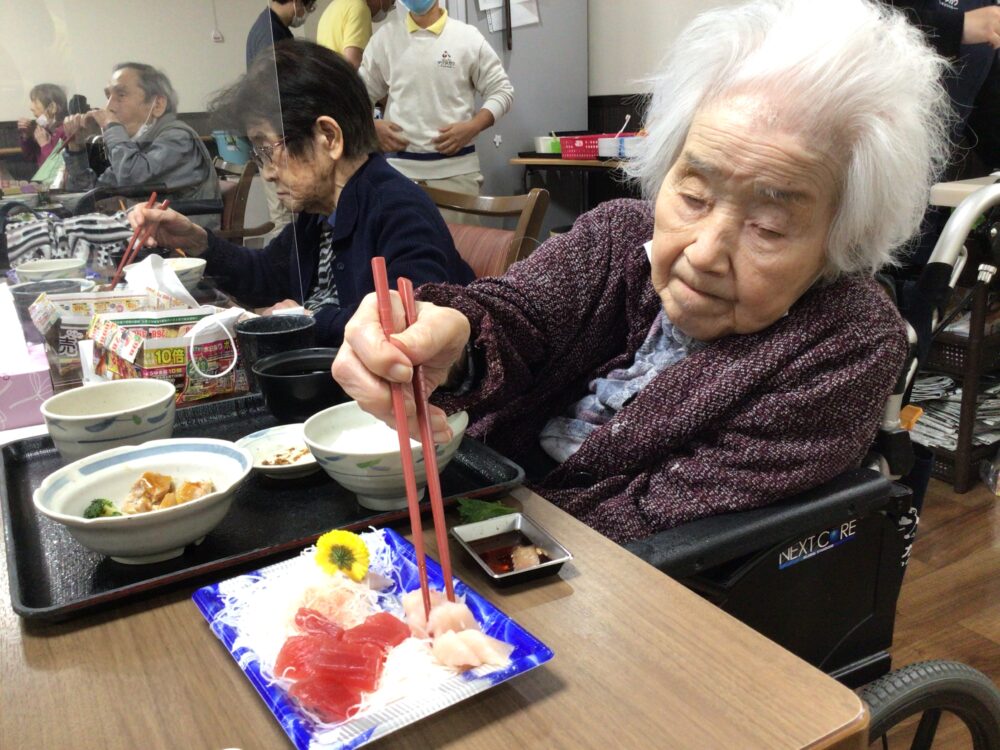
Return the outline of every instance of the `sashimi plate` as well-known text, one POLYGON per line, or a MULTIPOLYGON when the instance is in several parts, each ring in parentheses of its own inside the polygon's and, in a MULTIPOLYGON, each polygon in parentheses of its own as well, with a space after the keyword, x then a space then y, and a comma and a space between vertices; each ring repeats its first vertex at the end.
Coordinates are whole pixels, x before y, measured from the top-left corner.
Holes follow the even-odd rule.
MULTIPOLYGON (((198 589, 192 597, 211 627, 256 689, 298 750, 343 749, 360 747, 549 661, 554 654, 548 647, 458 579, 453 580, 456 595, 463 597, 485 634, 514 646, 508 666, 499 669, 483 667, 453 676, 429 689, 417 690, 382 708, 361 714, 336 726, 318 725, 269 677, 258 653, 245 645, 247 640, 229 611, 235 598, 246 600, 263 581, 277 581, 284 575, 291 575, 301 563, 300 557, 198 589)), ((381 571, 391 582, 383 591, 390 602, 403 593, 420 587, 414 550, 411 544, 390 528, 374 532, 384 543, 385 569, 381 571)), ((427 572, 431 588, 443 589, 443 578, 439 565, 428 557, 427 572)))

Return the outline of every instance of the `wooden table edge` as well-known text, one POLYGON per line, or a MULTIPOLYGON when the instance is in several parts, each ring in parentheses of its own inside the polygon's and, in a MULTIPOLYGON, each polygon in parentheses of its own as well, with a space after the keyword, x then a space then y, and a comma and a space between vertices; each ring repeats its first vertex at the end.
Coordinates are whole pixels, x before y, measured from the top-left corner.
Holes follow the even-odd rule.
POLYGON ((859 705, 860 711, 851 721, 833 732, 819 739, 814 743, 809 745, 805 750, 863 750, 869 747, 868 734, 870 723, 870 714, 867 706, 862 699, 855 694, 859 705))

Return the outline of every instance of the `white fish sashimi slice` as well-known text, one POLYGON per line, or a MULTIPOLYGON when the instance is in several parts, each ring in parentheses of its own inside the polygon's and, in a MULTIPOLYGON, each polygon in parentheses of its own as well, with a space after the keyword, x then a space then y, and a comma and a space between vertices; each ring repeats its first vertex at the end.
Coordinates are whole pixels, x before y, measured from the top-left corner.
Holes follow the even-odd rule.
MULTIPOLYGON (((428 625, 424 610, 422 594, 421 589, 415 589, 402 595, 400 599, 403 609, 406 622, 410 629, 413 636, 419 638, 429 638, 428 625)), ((447 601, 444 593, 436 590, 430 590, 430 599, 432 610, 438 605, 447 601)))
POLYGON ((432 648, 433 657, 442 664, 464 670, 485 665, 500 667, 507 666, 513 646, 490 637, 478 630, 471 630, 455 631, 445 631, 435 636, 432 648))
POLYGON ((433 636, 450 631, 458 632, 466 630, 481 630, 479 625, 471 611, 465 603, 444 601, 433 606, 427 624, 427 631, 433 636))
POLYGON ((446 666, 463 669, 478 665, 478 658, 475 652, 453 631, 446 631, 433 638, 432 653, 436 661, 446 666))

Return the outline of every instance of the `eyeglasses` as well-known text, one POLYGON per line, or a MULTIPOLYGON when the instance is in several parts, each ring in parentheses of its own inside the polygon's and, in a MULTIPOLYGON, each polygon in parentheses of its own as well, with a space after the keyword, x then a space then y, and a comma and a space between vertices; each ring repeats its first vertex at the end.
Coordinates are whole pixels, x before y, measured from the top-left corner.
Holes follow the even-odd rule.
POLYGON ((251 151, 252 157, 257 166, 262 169, 267 166, 273 163, 273 159, 275 150, 280 147, 284 147, 286 140, 284 137, 274 142, 261 144, 251 144, 251 151))

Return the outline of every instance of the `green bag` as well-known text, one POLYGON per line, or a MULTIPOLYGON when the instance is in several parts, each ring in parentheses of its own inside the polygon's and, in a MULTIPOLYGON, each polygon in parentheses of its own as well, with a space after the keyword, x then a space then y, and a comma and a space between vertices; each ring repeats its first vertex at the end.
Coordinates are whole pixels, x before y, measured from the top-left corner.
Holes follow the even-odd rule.
POLYGON ((63 169, 64 163, 62 156, 62 151, 65 145, 64 141, 60 139, 56 146, 50 154, 32 177, 30 181, 33 183, 39 183, 45 186, 46 188, 51 187, 52 183, 63 169))

